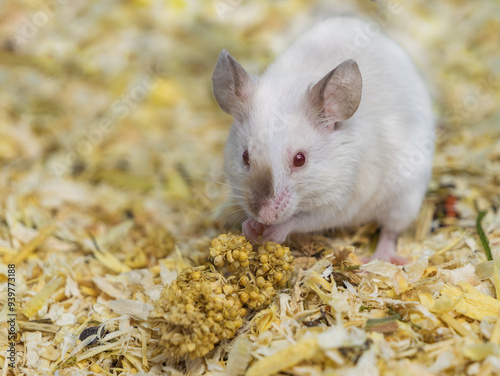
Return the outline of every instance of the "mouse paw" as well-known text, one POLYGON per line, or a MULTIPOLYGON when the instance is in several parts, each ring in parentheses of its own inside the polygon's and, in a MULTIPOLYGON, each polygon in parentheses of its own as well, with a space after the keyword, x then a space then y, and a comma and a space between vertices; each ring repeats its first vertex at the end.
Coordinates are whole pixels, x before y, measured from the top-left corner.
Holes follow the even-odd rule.
POLYGON ((259 236, 262 235, 266 227, 266 226, 258 222, 253 218, 249 218, 242 224, 242 228, 243 234, 247 239, 254 241, 258 241, 259 236))
POLYGON ((394 255, 389 258, 389 262, 396 265, 406 265, 410 263, 411 261, 412 260, 406 257, 397 255, 394 255))
POLYGON ((397 255, 397 233, 382 229, 375 252, 370 258, 370 261, 376 259, 398 265, 404 265, 410 263, 411 260, 405 257, 397 255))
POLYGON ((279 224, 277 225, 272 225, 267 227, 264 231, 262 235, 263 237, 263 241, 273 241, 277 243, 283 243, 286 239, 289 233, 290 232, 288 227, 283 224, 279 224))

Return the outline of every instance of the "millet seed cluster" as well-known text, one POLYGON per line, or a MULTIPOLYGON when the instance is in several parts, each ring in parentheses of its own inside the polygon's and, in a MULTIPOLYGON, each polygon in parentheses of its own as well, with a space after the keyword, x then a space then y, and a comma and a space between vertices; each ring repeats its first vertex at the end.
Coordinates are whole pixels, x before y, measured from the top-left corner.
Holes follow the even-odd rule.
POLYGON ((231 338, 242 325, 248 310, 261 310, 270 304, 278 289, 284 287, 290 278, 294 265, 294 260, 289 249, 273 242, 267 242, 255 251, 251 244, 242 236, 231 234, 222 234, 211 241, 210 258, 214 265, 185 268, 174 282, 164 289, 160 298, 156 303, 152 316, 153 321, 163 334, 161 339, 169 354, 178 359, 187 356, 193 358, 205 355, 221 340, 231 338))

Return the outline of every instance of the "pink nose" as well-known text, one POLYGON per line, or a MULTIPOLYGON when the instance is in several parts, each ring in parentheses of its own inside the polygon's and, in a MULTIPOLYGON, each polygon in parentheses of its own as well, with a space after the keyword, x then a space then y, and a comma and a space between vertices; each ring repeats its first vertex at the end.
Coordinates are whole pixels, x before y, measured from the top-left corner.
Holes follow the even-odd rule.
POLYGON ((261 207, 259 211, 259 216, 258 221, 264 224, 272 224, 279 220, 281 214, 285 209, 288 204, 290 196, 288 190, 284 190, 270 199, 263 205, 261 207))
POLYGON ((273 205, 272 201, 271 201, 262 207, 259 213, 259 220, 264 224, 271 224, 277 220, 279 214, 278 213, 278 209, 273 205))

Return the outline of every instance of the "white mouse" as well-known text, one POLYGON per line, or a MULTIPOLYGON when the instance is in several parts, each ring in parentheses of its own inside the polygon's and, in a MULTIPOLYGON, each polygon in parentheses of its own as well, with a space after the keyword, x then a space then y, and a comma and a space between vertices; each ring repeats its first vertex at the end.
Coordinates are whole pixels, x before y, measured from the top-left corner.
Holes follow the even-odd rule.
POLYGON ((235 119, 225 148, 225 168, 228 179, 248 218, 243 224, 244 235, 255 241, 261 234, 264 239, 282 243, 290 233, 312 232, 331 228, 351 226, 373 221, 382 227, 374 258, 402 264, 407 260, 396 254, 398 235, 409 226, 418 214, 431 174, 435 132, 434 118, 428 92, 413 63, 400 46, 383 34, 373 32, 373 25, 352 17, 338 17, 321 22, 301 37, 258 77, 249 75, 226 50, 221 52, 212 76, 213 93, 221 108, 235 119))

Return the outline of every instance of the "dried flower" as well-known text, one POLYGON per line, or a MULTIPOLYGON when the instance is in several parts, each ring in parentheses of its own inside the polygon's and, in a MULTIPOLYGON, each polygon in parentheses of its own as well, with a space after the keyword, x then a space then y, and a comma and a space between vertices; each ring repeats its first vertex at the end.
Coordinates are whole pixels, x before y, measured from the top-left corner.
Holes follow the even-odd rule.
POLYGON ((163 334, 161 340, 166 349, 176 358, 187 356, 194 358, 204 355, 214 348, 214 345, 224 339, 231 338, 243 322, 240 313, 241 303, 232 294, 232 287, 226 283, 221 274, 206 267, 198 267, 194 268, 185 268, 174 282, 165 289, 156 304, 155 310, 152 316, 163 334))
POLYGON ((252 252, 252 246, 243 236, 233 235, 235 234, 223 234, 212 240, 210 251, 210 256, 216 267, 220 268, 226 265, 230 272, 244 273, 247 272, 250 263, 249 256, 252 252))
POLYGON ((258 255, 253 250, 252 246, 244 237, 231 234, 222 234, 211 241, 210 256, 216 268, 208 266, 185 268, 174 282, 164 289, 152 315, 153 320, 163 334, 161 340, 168 352, 178 359, 187 356, 192 358, 205 355, 221 340, 231 338, 243 323, 243 318, 247 313, 247 309, 259 310, 268 306, 276 295, 278 288, 284 286, 290 277, 294 262, 288 248, 269 241, 258 249, 258 255), (220 270, 225 266, 231 274, 226 279, 220 270))

